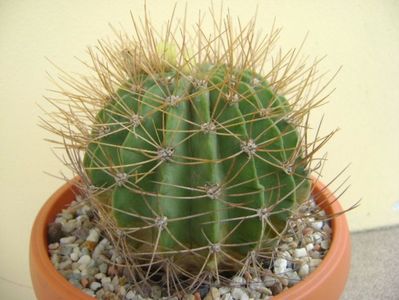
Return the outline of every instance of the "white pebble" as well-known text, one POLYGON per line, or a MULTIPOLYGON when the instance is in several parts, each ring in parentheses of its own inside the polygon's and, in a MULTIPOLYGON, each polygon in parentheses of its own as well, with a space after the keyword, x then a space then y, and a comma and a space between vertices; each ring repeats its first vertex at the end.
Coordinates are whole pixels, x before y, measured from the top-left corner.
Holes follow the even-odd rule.
POLYGON ((68 244, 72 244, 76 239, 76 237, 74 236, 67 236, 69 237, 64 237, 60 239, 60 243, 63 245, 68 244))
POLYGON ((101 283, 94 281, 90 284, 90 289, 94 291, 95 291, 102 287, 101 283))
POLYGON ((220 295, 222 295, 226 294, 230 292, 230 288, 228 287, 220 287, 219 290, 220 295))
POLYGON ((297 258, 299 258, 307 256, 307 250, 304 248, 297 248, 299 249, 295 249, 294 252, 294 256, 297 258))
POLYGON ((241 286, 246 284, 246 280, 242 277, 238 276, 234 276, 230 284, 232 286, 241 286))
POLYGON ((316 244, 317 243, 321 242, 322 239, 322 235, 318 232, 316 232, 312 234, 313 240, 316 244))
POLYGON ((87 266, 90 262, 91 261, 91 257, 88 255, 84 255, 78 260, 78 264, 82 266, 87 266))
POLYGON ((59 243, 51 243, 53 244, 49 244, 48 247, 49 250, 55 250, 59 248, 59 243))
POLYGON ((310 267, 316 267, 323 261, 320 259, 311 259, 310 263, 310 267))
POLYGON ((311 225, 313 229, 314 228, 316 230, 321 230, 323 226, 323 222, 321 221, 316 221, 315 223, 314 221, 311 225))
POLYGON ((98 273, 93 276, 98 280, 100 280, 104 277, 106 276, 102 273, 98 273))
POLYGON ((130 290, 125 296, 126 299, 128 300, 132 300, 136 298, 136 295, 134 291, 130 290))
POLYGON ((109 277, 103 277, 101 280, 101 284, 104 285, 108 283, 111 283, 111 278, 109 277))
POLYGON ((324 228, 322 228, 325 233, 330 234, 332 233, 332 230, 328 223, 325 223, 323 227, 324 228))
POLYGON ((220 294, 218 289, 214 287, 212 287, 209 292, 204 299, 205 300, 211 300, 220 299, 220 294))
POLYGON ((124 296, 127 294, 126 290, 124 286, 119 286, 118 293, 119 295, 124 296))
POLYGON ((287 267, 287 263, 288 263, 286 259, 282 258, 277 258, 274 262, 274 273, 276 274, 280 274, 285 272, 287 267))
POLYGON ((78 224, 78 223, 76 219, 72 219, 74 220, 71 220, 63 224, 63 231, 67 233, 70 233, 77 228, 78 224))
POLYGON ((70 255, 71 260, 75 262, 79 259, 79 254, 75 252, 72 252, 70 255))
POLYGON ((289 285, 293 285, 299 282, 301 279, 298 275, 296 271, 292 271, 292 270, 286 273, 286 274, 288 278, 289 282, 289 285))
POLYGON ((320 242, 320 244, 321 248, 325 250, 329 249, 330 245, 330 242, 328 240, 324 240, 320 242))
POLYGON ((293 259, 292 258, 291 254, 287 251, 285 251, 281 253, 278 255, 282 258, 289 260, 293 259))
POLYGON ((264 288, 264 284, 263 283, 260 279, 255 277, 250 283, 249 286, 250 289, 258 291, 260 289, 264 288))
POLYGON ((231 294, 232 293, 227 293, 223 295, 222 300, 233 300, 233 298, 231 294))
POLYGON ((313 250, 314 246, 313 243, 308 243, 305 247, 307 251, 309 251, 313 250))
POLYGON ((307 264, 303 264, 300 268, 298 274, 299 272, 299 276, 302 278, 303 278, 308 275, 310 270, 309 269, 309 265, 307 264))
POLYGON ((249 296, 247 295, 243 289, 239 288, 233 288, 232 292, 231 294, 234 299, 243 300, 249 300, 249 296))
POLYGON ((96 260, 105 249, 105 247, 109 245, 109 242, 105 237, 96 247, 93 252, 92 257, 96 260))
POLYGON ((87 238, 86 237, 86 241, 88 241, 96 243, 98 242, 100 236, 98 230, 96 229, 91 229, 89 232, 89 234, 87 238))
POLYGON ((263 281, 264 281, 265 286, 268 287, 272 287, 276 282, 276 278, 272 276, 265 276, 263 281))

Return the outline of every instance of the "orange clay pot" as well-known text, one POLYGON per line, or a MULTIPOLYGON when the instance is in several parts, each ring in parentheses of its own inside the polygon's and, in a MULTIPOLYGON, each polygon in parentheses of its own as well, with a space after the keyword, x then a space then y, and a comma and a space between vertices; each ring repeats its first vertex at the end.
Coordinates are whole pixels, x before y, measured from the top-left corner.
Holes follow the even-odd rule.
MULTIPOLYGON (((56 215, 72 201, 74 200, 77 190, 74 186, 75 179, 65 184, 55 192, 39 211, 32 228, 30 244, 30 271, 35 294, 39 300, 92 300, 92 298, 68 282, 54 267, 49 258, 47 250, 47 224, 53 221, 56 215)), ((329 251, 318 268, 303 280, 294 286, 274 297, 273 300, 335 300, 339 298, 343 290, 349 273, 351 249, 348 227, 345 215, 341 215, 332 219, 332 240, 329 251)), ((336 199, 326 187, 321 182, 315 182, 313 194, 318 204, 329 214, 341 213, 342 208, 336 199)))

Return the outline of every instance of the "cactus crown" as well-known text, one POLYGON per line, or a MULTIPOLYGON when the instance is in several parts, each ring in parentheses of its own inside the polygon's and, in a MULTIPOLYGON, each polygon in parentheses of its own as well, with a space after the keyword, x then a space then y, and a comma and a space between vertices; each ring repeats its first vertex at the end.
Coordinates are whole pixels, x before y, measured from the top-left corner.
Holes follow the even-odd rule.
POLYGON ((142 24, 133 19, 135 33, 131 38, 125 33, 118 33, 118 41, 112 43, 101 41, 95 50, 89 49, 93 64, 89 67, 98 75, 96 79, 86 77, 75 79, 62 72, 62 79, 70 88, 58 85, 65 99, 48 99, 58 109, 43 126, 61 136, 70 160, 68 164, 82 179, 81 189, 98 209, 100 225, 104 225, 110 236, 125 255, 126 263, 131 263, 133 276, 142 284, 146 284, 162 269, 172 283, 183 277, 184 285, 174 285, 171 289, 193 289, 203 281, 224 280, 223 273, 257 266, 257 257, 265 257, 286 228, 289 220, 299 204, 308 200, 311 186, 309 177, 313 167, 312 162, 315 153, 333 134, 310 141, 307 135, 309 111, 323 103, 328 92, 317 84, 321 77, 316 70, 317 62, 307 66, 297 50, 272 52, 280 31, 274 28, 262 39, 255 34, 255 20, 235 27, 230 16, 219 20, 213 12, 214 33, 210 34, 203 32, 201 15, 192 36, 186 29, 185 22, 169 22, 163 35, 157 35, 147 17, 142 24))

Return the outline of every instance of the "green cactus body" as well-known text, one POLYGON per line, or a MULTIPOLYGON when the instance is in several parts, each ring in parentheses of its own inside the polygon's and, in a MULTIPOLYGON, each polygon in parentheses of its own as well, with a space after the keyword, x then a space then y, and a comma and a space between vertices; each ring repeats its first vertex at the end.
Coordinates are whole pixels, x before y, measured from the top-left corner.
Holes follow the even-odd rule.
MULTIPOLYGON (((224 256, 243 258, 250 250, 263 246, 284 229, 291 210, 309 196, 310 185, 301 150, 301 138, 297 128, 287 119, 291 109, 286 99, 275 94, 262 77, 249 70, 242 71, 230 70, 225 66, 202 65, 192 76, 175 71, 133 78, 119 89, 111 101, 98 112, 92 134, 92 140, 88 144, 84 162, 85 169, 93 185, 108 192, 117 224, 128 233, 131 247, 135 253, 155 253, 172 256, 177 261, 198 261, 199 266, 203 265, 209 248, 219 252, 218 259, 222 262, 224 256)), ((214 268, 214 262, 207 262, 208 268, 214 268)))

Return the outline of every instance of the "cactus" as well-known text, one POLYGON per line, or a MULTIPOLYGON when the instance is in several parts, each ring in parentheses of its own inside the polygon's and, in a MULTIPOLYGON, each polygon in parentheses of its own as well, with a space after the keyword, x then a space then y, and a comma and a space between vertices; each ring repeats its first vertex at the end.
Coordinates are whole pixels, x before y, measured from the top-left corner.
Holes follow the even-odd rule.
MULTIPOLYGON (((198 65, 195 74, 182 74, 177 70, 156 74, 142 74, 129 80, 97 115, 94 132, 84 159, 84 166, 94 186, 109 190, 115 219, 120 227, 138 229, 130 234, 132 245, 137 252, 154 249, 158 252, 179 251, 186 249, 201 249, 210 245, 237 258, 244 257, 250 251, 278 234, 284 229, 291 210, 300 202, 306 201, 309 194, 308 170, 304 169, 299 132, 285 117, 291 112, 287 99, 274 93, 265 79, 250 70, 230 70, 224 65, 198 65), (265 221, 270 216, 270 225, 265 221)), ((181 257, 175 255, 176 262, 181 257)))
POLYGON ((234 33, 232 20, 228 17, 218 23, 214 17, 215 33, 207 38, 199 22, 195 37, 189 39, 184 26, 180 27, 182 35, 180 40, 168 25, 165 35, 159 38, 147 22, 141 28, 135 23, 136 35, 133 39, 120 33, 117 45, 100 42, 97 52, 90 50, 93 65, 89 67, 97 73, 98 81, 85 77, 76 79, 64 74, 63 79, 75 92, 69 92, 59 86, 67 101, 52 100, 58 111, 53 117, 58 127, 49 122, 44 123, 46 128, 61 136, 70 160, 68 164, 82 179, 81 190, 98 210, 98 219, 124 255, 125 263, 131 262, 133 275, 146 284, 157 271, 162 270, 171 278, 183 276, 191 289, 207 276, 218 281, 223 271, 239 271, 250 266, 261 268, 257 258, 267 256, 288 225, 298 206, 310 198, 313 155, 333 134, 310 141, 307 134, 309 114, 312 109, 322 104, 325 98, 325 87, 311 89, 320 78, 316 70, 317 62, 308 67, 299 59, 296 51, 279 52, 270 60, 271 50, 279 31, 274 29, 264 40, 254 39, 254 19, 234 33), (271 62, 270 70, 265 72, 265 66, 271 62))

